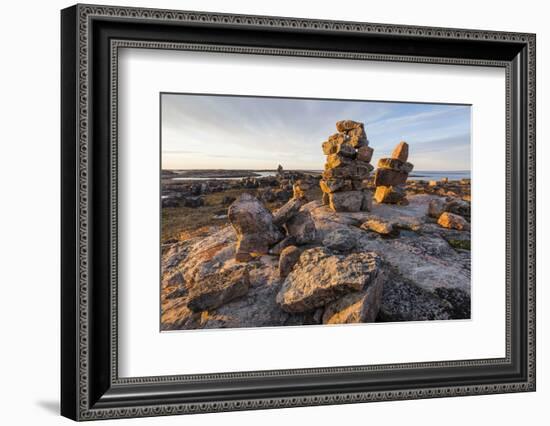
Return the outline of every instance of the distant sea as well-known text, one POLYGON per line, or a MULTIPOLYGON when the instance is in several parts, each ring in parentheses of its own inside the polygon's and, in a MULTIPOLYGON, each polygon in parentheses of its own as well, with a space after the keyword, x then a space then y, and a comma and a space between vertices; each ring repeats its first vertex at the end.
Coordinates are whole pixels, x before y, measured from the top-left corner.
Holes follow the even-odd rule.
MULTIPOLYGON (((440 180, 444 178, 451 180, 470 179, 471 175, 470 171, 419 171, 413 170, 409 176, 409 179, 414 180, 440 180)), ((195 180, 199 181, 206 180, 236 180, 244 178, 242 177, 212 178, 185 176, 187 177, 176 177, 171 180, 195 180)), ((275 176, 278 172, 274 171, 263 171, 255 172, 262 177, 275 176)), ((313 170, 310 172, 321 173, 321 170, 313 170)))

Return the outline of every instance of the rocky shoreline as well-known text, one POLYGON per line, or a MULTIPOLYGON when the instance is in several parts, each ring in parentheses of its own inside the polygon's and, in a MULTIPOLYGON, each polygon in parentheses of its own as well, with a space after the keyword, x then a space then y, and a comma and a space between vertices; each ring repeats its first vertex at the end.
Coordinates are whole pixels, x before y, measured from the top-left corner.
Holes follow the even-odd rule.
MULTIPOLYGON (((311 173, 280 170, 274 176, 194 183, 173 183, 162 191, 177 193, 176 204, 163 200, 163 221, 172 210, 175 218, 194 210, 206 218, 204 226, 199 219, 171 224, 181 232, 166 233, 162 248, 161 330, 171 330, 402 321, 470 319, 470 181, 412 181, 402 177, 401 165, 406 163, 405 145, 400 144, 393 159, 381 159, 373 178, 368 175, 372 169, 357 163, 367 158, 356 159, 359 149, 370 158, 371 154, 362 124, 348 120, 336 128, 345 132, 355 128, 352 136, 358 136, 353 149, 322 145, 328 156, 346 152, 344 162, 332 156, 328 170, 337 170, 322 176, 311 173), (366 202, 382 186, 387 184, 385 192, 399 195, 366 202), (335 200, 332 194, 344 194, 348 179, 350 200, 335 200), (190 206, 189 196, 204 200, 190 206), (207 215, 217 213, 221 216, 217 222, 207 215)), ((349 143, 350 137, 332 137, 336 144, 349 143)))

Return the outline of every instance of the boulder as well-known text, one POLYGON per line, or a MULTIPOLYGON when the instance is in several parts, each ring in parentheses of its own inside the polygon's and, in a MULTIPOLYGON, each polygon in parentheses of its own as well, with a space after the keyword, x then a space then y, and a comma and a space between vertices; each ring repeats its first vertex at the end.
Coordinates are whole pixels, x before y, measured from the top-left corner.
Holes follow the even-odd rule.
POLYGON ((408 177, 408 173, 403 172, 390 169, 384 169, 378 168, 375 173, 374 178, 374 182, 375 186, 394 186, 401 185, 406 183, 408 177))
POLYGON ((240 261, 248 261, 254 256, 268 253, 269 247, 282 239, 283 235, 273 222, 273 217, 270 211, 266 209, 260 201, 249 194, 244 193, 228 208, 228 218, 237 235, 237 242, 236 259, 240 261))
POLYGON ((337 324, 360 323, 373 322, 376 320, 381 304, 385 279, 384 274, 380 272, 365 290, 348 294, 325 307, 322 319, 323 324, 337 324))
POLYGON ((351 163, 348 166, 342 167, 327 169, 322 173, 322 178, 325 179, 339 178, 350 179, 356 177, 356 168, 351 163))
POLYGON ((292 217, 285 225, 288 235, 294 237, 297 245, 313 243, 316 239, 316 227, 309 211, 302 210, 292 217))
POLYGON ((447 212, 443 212, 439 218, 437 223, 444 228, 460 230, 470 230, 470 225, 465 219, 458 215, 447 212))
POLYGON ((298 260, 301 254, 301 250, 298 247, 291 245, 282 250, 279 260, 279 275, 281 279, 284 279, 290 272, 298 260))
POLYGON ((286 278, 277 296, 277 302, 286 312, 302 312, 311 311, 335 301, 348 293, 366 290, 376 279, 380 271, 381 263, 379 256, 371 252, 354 253, 347 255, 338 255, 323 247, 317 247, 304 251, 292 270, 286 278))
POLYGON ((273 224, 280 226, 284 224, 298 212, 305 202, 304 198, 303 197, 299 198, 293 198, 273 213, 273 224))
POLYGON ((451 198, 447 203, 445 207, 445 211, 456 214, 462 216, 466 218, 470 218, 471 212, 471 207, 470 203, 459 198, 451 198))
POLYGON ((393 223, 384 220, 380 218, 373 217, 365 222, 361 225, 361 229, 365 229, 366 230, 375 232, 382 235, 389 235, 394 233, 394 227, 393 223))
POLYGON ((344 192, 337 192, 329 194, 329 204, 331 209, 337 212, 357 212, 361 211, 361 207, 363 203, 363 191, 346 191, 344 192))
POLYGON ((204 277, 193 285, 189 291, 187 307, 194 312, 198 312, 217 308, 227 302, 246 294, 249 287, 249 278, 247 266, 239 265, 237 267, 209 275, 204 277))
POLYGON ((323 246, 330 250, 334 251, 343 252, 348 252, 354 249, 357 243, 357 239, 355 233, 351 231, 351 229, 346 227, 342 227, 326 233, 322 241, 323 246))
POLYGON ((391 158, 401 160, 399 161, 405 162, 407 161, 409 153, 409 147, 407 143, 403 141, 401 141, 394 149, 391 155, 391 158))

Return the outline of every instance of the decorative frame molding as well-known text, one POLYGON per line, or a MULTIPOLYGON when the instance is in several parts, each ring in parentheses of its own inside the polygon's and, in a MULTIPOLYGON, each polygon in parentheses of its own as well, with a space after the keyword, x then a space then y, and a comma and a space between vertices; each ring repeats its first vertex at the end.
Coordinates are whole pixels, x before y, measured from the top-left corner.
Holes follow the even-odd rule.
POLYGON ((62 189, 63 215, 62 248, 62 414, 77 420, 130 417, 392 400, 528 391, 535 390, 535 40, 534 34, 346 22, 118 7, 77 5, 62 12, 63 112, 62 146, 63 180, 62 189), (506 292, 506 358, 441 362, 214 374, 185 376, 169 376, 120 379, 117 372, 117 125, 118 49, 123 47, 187 50, 280 56, 304 56, 344 59, 488 66, 506 68, 506 158, 507 231, 506 292), (257 380, 281 377, 287 378, 312 376, 329 380, 331 375, 349 376, 360 373, 433 369, 470 368, 484 366, 507 367, 522 370, 515 379, 466 385, 453 385, 375 390, 277 394, 260 398, 218 397, 212 400, 182 398, 178 400, 163 399, 160 387, 186 384, 216 387, 220 382, 235 379, 257 380), (502 57, 452 57, 287 47, 265 47, 205 42, 185 42, 167 39, 156 41, 133 38, 133 33, 121 38, 110 35, 107 43, 99 35, 103 29, 93 29, 95 22, 108 24, 107 32, 120 33, 116 25, 132 22, 155 28, 178 25, 196 28, 221 27, 231 30, 280 31, 295 35, 312 32, 330 35, 371 36, 381 40, 406 40, 410 43, 426 41, 502 46, 502 57), (99 296, 94 277, 105 272, 96 273, 94 251, 98 240, 109 253, 108 284, 99 296), (103 168, 109 171, 109 182, 97 181, 90 157, 107 158, 111 159, 103 168), (518 269, 511 261, 513 250, 523 250, 523 265, 518 269), (109 147, 98 147, 91 142, 101 134, 108 134, 109 147), (100 95, 108 98, 108 116, 95 104, 100 95), (511 307, 520 291, 525 300, 521 313, 511 307), (132 393, 137 388, 150 390, 151 399, 141 399, 132 393), (101 197, 94 191, 99 186, 109 189, 108 200, 98 201, 101 197), (512 214, 512 208, 519 202, 525 217, 519 219, 512 214), (109 230, 108 240, 93 233, 105 225, 109 230), (515 327, 519 327, 525 344, 518 349, 515 327), (97 303, 109 305, 108 315, 98 313, 97 303), (515 350, 519 350, 524 358, 518 367, 515 350), (103 63, 96 54, 100 50, 109 63, 103 63), (105 210, 101 219, 96 218, 97 209, 105 210), (110 122, 98 125, 100 116, 110 122), (101 341, 97 350, 90 344, 101 341), (93 66, 101 66, 101 74, 93 66))

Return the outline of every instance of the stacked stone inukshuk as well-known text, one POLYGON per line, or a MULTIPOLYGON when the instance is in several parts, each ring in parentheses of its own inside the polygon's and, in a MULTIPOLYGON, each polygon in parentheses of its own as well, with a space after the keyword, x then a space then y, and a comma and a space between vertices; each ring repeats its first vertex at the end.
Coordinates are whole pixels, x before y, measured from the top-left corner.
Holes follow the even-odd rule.
POLYGON ((408 144, 402 140, 395 148, 391 154, 391 158, 383 158, 378 161, 378 167, 374 176, 374 184, 376 187, 374 198, 378 203, 397 204, 405 205, 409 203, 406 198, 405 185, 409 174, 413 169, 413 164, 407 162, 408 158, 408 144))
POLYGON ((332 210, 339 212, 347 212, 370 211, 372 204, 372 194, 367 188, 367 179, 374 168, 370 163, 374 150, 369 146, 363 123, 350 120, 343 120, 336 123, 337 133, 332 135, 322 145, 323 151, 327 158, 320 185, 323 192, 323 203, 330 206, 332 210))

